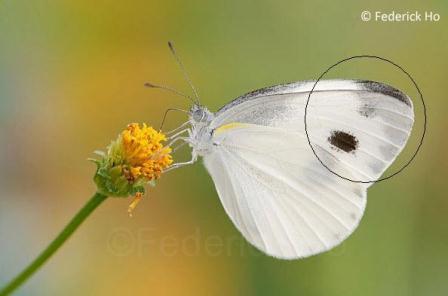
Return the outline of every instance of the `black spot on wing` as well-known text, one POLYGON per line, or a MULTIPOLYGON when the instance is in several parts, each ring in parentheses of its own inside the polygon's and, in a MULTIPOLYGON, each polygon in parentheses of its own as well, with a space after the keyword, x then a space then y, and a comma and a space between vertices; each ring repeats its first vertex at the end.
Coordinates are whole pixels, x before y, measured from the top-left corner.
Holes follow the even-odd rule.
POLYGON ((354 136, 342 131, 332 131, 328 140, 330 144, 348 153, 349 152, 356 150, 358 146, 358 141, 355 136, 354 136))
POLYGON ((402 92, 399 90, 394 88, 394 87, 381 83, 373 81, 364 80, 355 81, 361 85, 363 89, 374 92, 383 94, 389 96, 398 100, 411 107, 411 103, 409 98, 402 92))

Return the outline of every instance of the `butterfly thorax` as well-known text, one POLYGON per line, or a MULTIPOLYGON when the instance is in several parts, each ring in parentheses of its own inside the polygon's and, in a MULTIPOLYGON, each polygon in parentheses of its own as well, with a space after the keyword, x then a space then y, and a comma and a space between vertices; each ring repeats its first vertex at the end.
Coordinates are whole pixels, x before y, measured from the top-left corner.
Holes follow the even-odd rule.
POLYGON ((189 143, 193 150, 193 153, 197 155, 202 156, 211 152, 212 146, 212 134, 213 130, 210 126, 210 124, 214 118, 214 114, 207 109, 206 107, 194 104, 190 111, 190 119, 191 129, 189 139, 189 143))

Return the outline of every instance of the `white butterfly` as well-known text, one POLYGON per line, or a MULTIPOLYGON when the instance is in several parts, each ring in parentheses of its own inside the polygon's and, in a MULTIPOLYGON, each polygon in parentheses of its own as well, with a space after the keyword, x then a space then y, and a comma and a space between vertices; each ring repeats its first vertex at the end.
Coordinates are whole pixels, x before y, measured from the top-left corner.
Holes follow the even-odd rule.
MULTIPOLYGON (((351 234, 359 223, 365 209, 367 189, 371 184, 352 182, 339 177, 323 166, 312 152, 305 133, 304 120, 305 104, 315 81, 308 81, 273 86, 254 91, 235 99, 215 113, 195 102, 189 112, 189 119, 182 130, 172 136, 173 142, 182 141, 188 143, 192 149, 192 158, 189 162, 174 164, 171 169, 193 163, 201 156, 214 182, 217 192, 226 212, 236 227, 250 243, 265 253, 278 258, 291 259, 307 257, 330 249, 339 244, 351 234)), ((399 90, 377 82, 353 80, 328 80, 319 82, 313 91, 308 108, 307 125, 311 142, 318 156, 332 171, 352 180, 377 180, 390 165, 405 146, 413 126, 414 116, 411 100, 399 90)))

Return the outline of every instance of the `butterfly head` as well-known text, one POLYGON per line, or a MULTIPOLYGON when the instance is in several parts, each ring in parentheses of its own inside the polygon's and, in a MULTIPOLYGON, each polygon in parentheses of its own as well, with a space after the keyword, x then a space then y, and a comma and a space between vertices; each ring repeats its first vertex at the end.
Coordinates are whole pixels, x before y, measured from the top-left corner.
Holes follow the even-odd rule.
POLYGON ((203 123, 207 123, 210 122, 213 118, 214 117, 213 113, 209 111, 206 107, 198 104, 194 104, 189 111, 190 118, 190 122, 191 120, 193 124, 203 123))

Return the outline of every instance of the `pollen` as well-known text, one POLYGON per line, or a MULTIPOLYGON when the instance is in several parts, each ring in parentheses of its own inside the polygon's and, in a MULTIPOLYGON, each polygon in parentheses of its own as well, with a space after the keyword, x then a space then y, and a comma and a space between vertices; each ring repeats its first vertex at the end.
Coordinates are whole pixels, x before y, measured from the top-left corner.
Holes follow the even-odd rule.
POLYGON ((121 134, 124 163, 127 168, 127 178, 130 181, 140 178, 144 178, 149 181, 159 178, 163 171, 165 169, 172 163, 171 148, 163 145, 166 140, 166 136, 162 133, 144 124, 140 128, 140 124, 133 123, 128 125, 126 129, 121 134))

